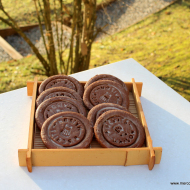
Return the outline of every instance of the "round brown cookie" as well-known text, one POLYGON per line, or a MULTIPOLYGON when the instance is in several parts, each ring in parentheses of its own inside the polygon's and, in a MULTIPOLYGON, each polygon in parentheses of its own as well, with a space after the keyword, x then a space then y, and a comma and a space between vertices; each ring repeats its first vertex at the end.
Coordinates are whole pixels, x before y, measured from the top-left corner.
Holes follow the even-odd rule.
POLYGON ((64 149, 65 148, 85 148, 89 146, 92 140, 93 136, 93 129, 88 120, 82 115, 78 113, 72 112, 62 112, 54 115, 47 119, 44 123, 41 130, 41 136, 42 140, 48 149, 49 148, 54 148, 52 149, 60 148, 64 149))
POLYGON ((94 129, 95 136, 97 140, 101 145, 102 147, 111 148, 115 148, 119 147, 126 148, 132 148, 139 147, 143 146, 145 139, 145 132, 143 127, 140 122, 136 117, 129 113, 125 111, 121 110, 112 110, 106 112, 99 117, 95 124, 94 129))
POLYGON ((109 80, 117 82, 124 87, 127 92, 128 90, 128 89, 124 82, 118 78, 112 75, 108 74, 100 74, 96 75, 89 80, 87 82, 84 87, 85 90, 90 84, 92 84, 94 82, 101 80, 109 80))
POLYGON ((83 97, 84 104, 90 109, 99 104, 104 103, 111 103, 118 104, 124 107, 128 108, 129 106, 129 93, 118 83, 113 81, 107 80, 99 80, 101 81, 97 81, 88 86, 85 90, 83 97))
POLYGON ((98 118, 104 113, 111 110, 120 110, 129 111, 126 108, 117 104, 109 103, 103 103, 98 105, 97 105, 92 108, 89 112, 87 118, 90 122, 90 123, 93 127, 95 123, 98 118))
POLYGON ((72 98, 82 103, 83 105, 83 102, 81 96, 75 91, 71 89, 64 87, 53 87, 55 88, 51 88, 44 91, 39 95, 36 101, 37 108, 43 101, 44 101, 50 98, 60 96, 64 96, 72 98))
POLYGON ((71 98, 67 97, 53 97, 55 98, 48 99, 41 103, 36 110, 35 116, 35 120, 38 127, 41 129, 42 126, 45 120, 49 118, 51 116, 57 113, 62 112, 68 111, 80 113, 86 117, 87 113, 86 109, 81 102, 79 102, 71 98))
POLYGON ((44 91, 50 88, 62 86, 60 87, 66 87, 76 91, 77 92, 78 92, 81 97, 82 97, 84 89, 83 88, 82 84, 80 84, 80 82, 74 78, 70 76, 64 75, 56 75, 52 76, 48 78, 42 82, 39 88, 39 94, 40 94, 44 91))

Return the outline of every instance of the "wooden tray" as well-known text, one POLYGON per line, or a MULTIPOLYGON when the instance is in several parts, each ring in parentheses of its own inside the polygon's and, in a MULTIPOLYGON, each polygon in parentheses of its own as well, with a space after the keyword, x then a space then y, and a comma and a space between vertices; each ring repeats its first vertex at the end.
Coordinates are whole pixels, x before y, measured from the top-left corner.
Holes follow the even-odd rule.
MULTIPOLYGON (((85 149, 46 149, 40 137, 40 132, 36 126, 34 118, 35 112, 35 103, 37 95, 38 86, 42 83, 35 78, 34 81, 27 82, 27 90, 28 96, 32 96, 32 101, 30 121, 29 130, 28 145, 28 149, 18 149, 19 165, 22 166, 27 166, 29 172, 32 172, 32 166, 84 166, 107 165, 121 165, 125 166, 136 165, 148 165, 149 170, 153 170, 154 164, 159 164, 161 159, 162 151, 162 147, 153 147, 151 138, 148 129, 141 103, 140 99, 142 87, 142 82, 137 82, 136 83, 134 79, 130 80, 133 82, 125 82, 129 90, 129 98, 130 100, 129 111, 139 119, 145 129, 146 139, 145 145, 140 148, 102 148, 94 138, 89 148, 85 149)), ((86 82, 81 82, 84 86, 86 82)))

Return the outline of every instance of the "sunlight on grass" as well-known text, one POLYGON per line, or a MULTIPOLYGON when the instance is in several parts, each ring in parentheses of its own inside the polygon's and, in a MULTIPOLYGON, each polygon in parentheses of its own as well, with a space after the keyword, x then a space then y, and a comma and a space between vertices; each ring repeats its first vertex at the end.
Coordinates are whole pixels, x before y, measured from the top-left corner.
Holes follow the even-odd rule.
POLYGON ((190 71, 190 53, 189 55, 190 47, 190 1, 183 3, 176 3, 165 9, 164 10, 149 17, 143 21, 123 31, 112 36, 108 37, 101 41, 93 44, 93 47, 91 63, 91 68, 103 65, 109 63, 111 63, 129 58, 133 58, 141 64, 175 90, 188 100, 190 101, 190 79, 189 75, 190 71))

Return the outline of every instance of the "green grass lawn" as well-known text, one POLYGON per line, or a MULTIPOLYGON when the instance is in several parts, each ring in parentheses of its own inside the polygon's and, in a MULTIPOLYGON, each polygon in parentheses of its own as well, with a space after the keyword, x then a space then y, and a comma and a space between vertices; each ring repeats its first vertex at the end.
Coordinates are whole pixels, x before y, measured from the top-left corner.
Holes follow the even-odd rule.
MULTIPOLYGON (((158 77, 175 90, 189 101, 190 101, 190 27, 190 0, 179 1, 160 12, 155 14, 123 31, 112 36, 109 36, 103 40, 93 44, 90 68, 96 67, 129 58, 133 58, 158 77)), ((32 80, 34 76, 31 72, 40 73, 41 66, 39 66, 39 61, 33 56, 17 61, 12 61, 0 63, 0 92, 4 92, 21 87, 26 86, 26 80, 32 80)), ((44 79, 46 76, 39 75, 40 79, 44 79)))
POLYGON ((98 66, 129 58, 133 58, 154 74, 188 100, 190 101, 190 0, 184 2, 179 1, 166 9, 149 17, 140 23, 136 24, 125 30, 112 36, 106 38, 102 41, 94 44, 93 47, 91 61, 91 67, 98 66))
POLYGON ((39 77, 39 80, 42 80, 46 78, 46 76, 41 75, 33 74, 33 72, 37 73, 39 72, 40 74, 40 69, 42 69, 42 68, 35 56, 31 56, 29 57, 24 58, 21 60, 17 61, 11 60, 13 61, 4 62, 0 63, 0 93, 5 92, 16 89, 26 86, 26 82, 29 80, 33 80, 36 75, 39 77))

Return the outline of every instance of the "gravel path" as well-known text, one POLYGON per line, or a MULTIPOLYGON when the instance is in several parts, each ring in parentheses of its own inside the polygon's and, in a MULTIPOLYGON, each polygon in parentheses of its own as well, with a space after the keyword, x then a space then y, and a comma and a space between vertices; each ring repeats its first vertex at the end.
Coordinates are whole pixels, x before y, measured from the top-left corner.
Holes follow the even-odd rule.
MULTIPOLYGON (((175 0, 118 0, 107 7, 97 12, 97 19, 96 24, 98 27, 102 27, 107 24, 109 24, 104 30, 109 34, 113 34, 143 19, 149 15, 156 12, 161 9, 165 7, 175 0)), ((6 37, 6 41, 20 53, 21 55, 26 56, 33 53, 28 45, 21 37, 17 35, 6 37)), ((39 28, 36 27, 25 33, 27 35, 40 51, 41 53, 45 53, 44 47, 39 28)), ((5 61, 11 60, 12 59, 0 46, 0 62, 5 61)), ((70 32, 67 28, 64 33, 64 38, 66 43, 69 43, 70 32)), ((97 39, 101 39, 107 35, 104 34, 100 34, 97 39)), ((53 27, 53 31, 55 34, 55 27, 53 27)))
MULTIPOLYGON (((111 35, 122 30, 135 23, 156 12, 171 4, 175 0, 117 0, 117 1, 113 3, 104 9, 99 11, 97 14, 97 26, 102 27, 108 24, 108 26, 103 30, 107 33, 111 35)), ((98 36, 99 39, 101 39, 107 35, 103 33, 98 36)))
MULTIPOLYGON (((6 39, 7 42, 19 52, 22 56, 26 56, 29 54, 33 54, 33 53, 30 47, 25 41, 23 38, 18 35, 11 35, 13 36, 8 36, 6 39)), ((39 27, 35 27, 27 32, 24 32, 27 36, 32 42, 38 48, 40 53, 44 54, 46 53, 45 50, 43 40, 40 32, 39 27)), ((69 44, 70 43, 70 39, 71 29, 67 27, 65 27, 63 31, 63 37, 65 44, 69 44)), ((12 59, 2 48, 0 45, 0 62, 4 61, 8 61, 12 59)), ((52 27, 55 41, 57 40, 56 35, 56 28, 53 24, 52 27)), ((60 26, 58 31, 61 35, 61 29, 60 26)), ((43 30, 45 34, 46 32, 45 27, 43 27, 43 30)), ((56 48, 58 47, 56 42, 56 48)), ((46 36, 45 36, 46 38, 48 37, 46 36)))

